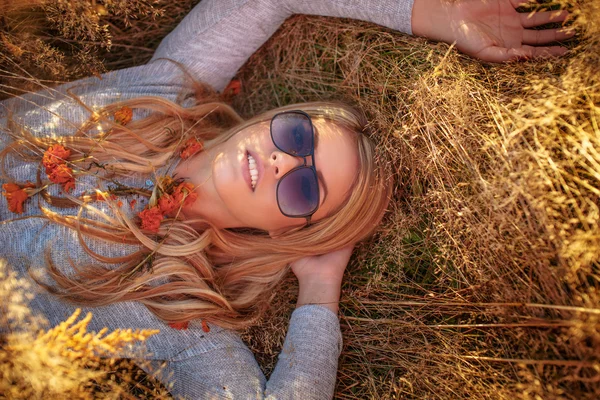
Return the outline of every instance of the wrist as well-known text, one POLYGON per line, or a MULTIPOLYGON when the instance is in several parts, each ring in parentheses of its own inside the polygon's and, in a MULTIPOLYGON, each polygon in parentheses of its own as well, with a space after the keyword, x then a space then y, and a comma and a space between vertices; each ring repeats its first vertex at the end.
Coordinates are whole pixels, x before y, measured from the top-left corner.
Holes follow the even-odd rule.
POLYGON ((299 291, 297 303, 297 307, 310 304, 324 306, 337 314, 339 307, 339 300, 341 292, 341 279, 338 281, 306 281, 308 280, 299 281, 299 291))
POLYGON ((454 1, 444 0, 414 0, 411 22, 413 35, 420 36, 433 40, 445 42, 450 44, 454 42, 456 35, 454 31, 456 27, 452 20, 456 17, 456 9, 454 1))

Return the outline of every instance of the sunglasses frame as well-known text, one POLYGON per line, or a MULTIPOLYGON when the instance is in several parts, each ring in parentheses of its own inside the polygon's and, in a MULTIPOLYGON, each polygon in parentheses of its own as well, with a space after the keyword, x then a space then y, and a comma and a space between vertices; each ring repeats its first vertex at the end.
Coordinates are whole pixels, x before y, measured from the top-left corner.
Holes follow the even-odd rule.
POLYGON ((280 150, 289 155, 296 157, 303 158, 304 164, 300 166, 296 167, 289 171, 279 179, 276 190, 277 203, 281 213, 285 216, 293 218, 305 218, 307 226, 310 224, 312 215, 319 209, 319 204, 310 212, 300 215, 294 215, 286 214, 282 209, 279 200, 279 186, 286 177, 296 171, 304 169, 310 169, 313 173, 316 182, 317 196, 320 200, 320 193, 314 155, 315 149, 315 140, 314 127, 310 115, 300 110, 291 110, 277 113, 272 118, 270 124, 270 133, 273 144, 280 150), (311 131, 310 131, 312 143, 311 150, 307 155, 300 155, 286 150, 278 146, 273 136, 273 121, 279 116, 285 114, 298 114, 306 117, 310 125, 311 131), (307 157, 311 157, 312 165, 307 165, 307 157))

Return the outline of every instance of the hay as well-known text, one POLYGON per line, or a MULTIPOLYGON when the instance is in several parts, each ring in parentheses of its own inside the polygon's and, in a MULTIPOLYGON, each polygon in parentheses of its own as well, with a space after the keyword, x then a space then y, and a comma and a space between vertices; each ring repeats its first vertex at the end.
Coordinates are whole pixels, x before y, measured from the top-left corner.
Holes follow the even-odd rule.
MULTIPOLYGON (((235 106, 247 116, 283 104, 316 100, 342 100, 365 110, 375 141, 396 172, 394 198, 382 229, 370 243, 361 246, 350 265, 342 291, 341 322, 345 343, 340 361, 336 399, 455 398, 589 399, 600 397, 600 200, 600 47, 599 0, 581 2, 575 24, 581 33, 568 56, 563 59, 502 65, 483 64, 461 55, 449 46, 410 37, 362 22, 295 16, 239 71, 243 91, 235 100, 235 106)), ((158 39, 152 27, 160 26, 165 34, 193 4, 177 3, 177 11, 152 20, 131 21, 135 39, 125 28, 112 32, 113 53, 104 53, 107 68, 120 68, 146 60, 158 39), (131 61, 113 50, 126 48, 138 56, 131 61), (152 37, 152 45, 142 44, 152 37)), ((262 324, 243 334, 268 374, 273 368, 294 306, 294 278, 286 280, 262 324)))

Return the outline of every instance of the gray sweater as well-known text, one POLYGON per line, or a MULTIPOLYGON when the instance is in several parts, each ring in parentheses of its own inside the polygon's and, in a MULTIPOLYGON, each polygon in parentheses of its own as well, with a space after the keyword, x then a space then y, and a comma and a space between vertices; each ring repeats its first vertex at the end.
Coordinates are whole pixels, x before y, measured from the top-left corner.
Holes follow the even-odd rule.
MULTIPOLYGON (((149 64, 104 74, 102 79, 90 78, 5 101, 0 104, 0 149, 4 149, 11 141, 6 129, 8 114, 36 135, 72 134, 76 126, 90 114, 73 99, 72 94, 93 109, 115 101, 146 95, 160 96, 188 106, 193 102, 189 81, 171 59, 181 63, 194 78, 221 91, 240 67, 277 29, 286 18, 296 13, 352 18, 369 21, 410 34, 412 0, 203 0, 161 44, 149 64)), ((205 334, 198 321, 192 321, 187 330, 171 329, 139 303, 123 302, 109 306, 83 309, 94 313, 89 329, 97 331, 103 328, 160 329, 160 333, 148 339, 149 362, 166 362, 166 368, 160 378, 173 383, 172 394, 189 398, 235 398, 240 399, 275 398, 323 399, 333 397, 338 361, 342 340, 337 316, 324 307, 309 305, 296 309, 291 318, 288 333, 276 367, 269 380, 265 378, 251 352, 236 333, 214 326, 205 334)), ((82 264, 95 261, 80 248, 73 231, 38 218, 11 220, 18 216, 9 212, 5 197, 0 195, 0 254, 18 274, 28 279, 27 269, 44 271, 44 250, 50 249, 54 260, 69 274, 70 268, 65 260, 70 257, 82 264)), ((32 309, 46 316, 52 326, 64 321, 77 307, 63 302, 37 288, 36 295, 31 304, 32 309)), ((35 181, 38 165, 7 157, 5 167, 11 182, 35 181)), ((131 253, 132 247, 109 245, 100 241, 89 240, 90 247, 99 253, 116 256, 131 253)), ((96 187, 98 182, 91 176, 77 177, 76 195, 96 187)), ((18 217, 40 215, 38 200, 28 200, 24 214, 18 217)), ((129 186, 144 186, 148 177, 132 176, 123 182, 129 186)), ((76 214, 78 209, 68 210, 54 209, 63 214, 76 214)), ((40 201, 39 205, 54 210, 51 206, 40 201)), ((59 196, 57 185, 51 189, 59 196)), ((133 215, 145 205, 139 204, 133 215)), ((102 210, 104 204, 93 204, 102 210)))

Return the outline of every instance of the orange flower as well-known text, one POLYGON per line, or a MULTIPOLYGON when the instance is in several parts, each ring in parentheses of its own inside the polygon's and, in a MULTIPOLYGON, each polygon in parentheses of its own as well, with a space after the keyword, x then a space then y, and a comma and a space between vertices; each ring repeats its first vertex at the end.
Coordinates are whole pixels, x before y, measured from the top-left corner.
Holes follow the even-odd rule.
POLYGON ((51 146, 45 152, 43 156, 42 163, 46 169, 46 173, 48 173, 58 165, 66 164, 66 161, 71 154, 71 150, 70 150, 59 144, 51 146))
POLYGON ((157 232, 163 219, 163 215, 161 212, 159 207, 156 206, 149 209, 145 209, 137 215, 141 218, 141 228, 155 233, 157 232))
POLYGON ((199 152, 203 150, 204 147, 203 142, 195 138, 191 138, 186 141, 186 142, 180 154, 180 157, 185 160, 199 152))
POLYGON ((180 201, 176 201, 174 197, 166 193, 160 197, 158 201, 158 205, 163 215, 168 215, 179 209, 181 203, 180 201))
POLYGON ((208 324, 205 320, 202 320, 201 322, 202 326, 202 330, 207 333, 211 332, 210 331, 210 328, 208 324))
POLYGON ((125 125, 131 121, 133 116, 133 112, 131 108, 125 106, 114 112, 114 116, 115 122, 119 124, 124 126, 125 125))
POLYGON ((58 164, 53 168, 49 171, 47 171, 48 177, 50 181, 63 185, 63 189, 67 192, 71 191, 75 186, 75 182, 72 169, 64 164, 58 164))
POLYGON ((224 96, 229 97, 235 96, 241 92, 241 89, 242 85, 240 79, 234 78, 229 83, 223 91, 224 96))
POLYGON ((173 193, 173 197, 178 204, 183 204, 183 206, 188 206, 194 203, 199 195, 194 191, 194 187, 191 183, 185 182, 177 186, 177 187, 173 193))
POLYGON ((131 200, 129 204, 132 211, 134 209, 137 202, 137 201, 138 200, 134 199, 132 200, 131 200))
POLYGON ((29 196, 27 192, 23 189, 28 188, 34 187, 36 186, 30 183, 26 184, 23 188, 19 185, 14 183, 9 183, 1 185, 4 190, 3 194, 7 199, 9 211, 14 213, 21 214, 24 212, 23 203, 29 196))
POLYGON ((168 325, 173 328, 176 329, 180 330, 184 330, 188 329, 189 322, 187 320, 186 322, 174 323, 169 323, 168 325))

